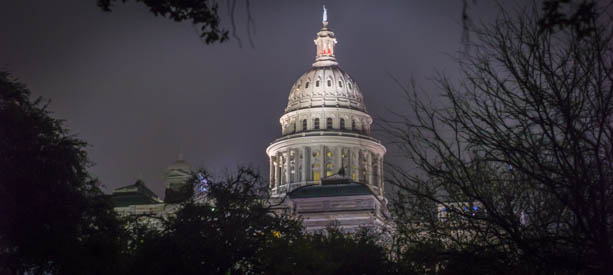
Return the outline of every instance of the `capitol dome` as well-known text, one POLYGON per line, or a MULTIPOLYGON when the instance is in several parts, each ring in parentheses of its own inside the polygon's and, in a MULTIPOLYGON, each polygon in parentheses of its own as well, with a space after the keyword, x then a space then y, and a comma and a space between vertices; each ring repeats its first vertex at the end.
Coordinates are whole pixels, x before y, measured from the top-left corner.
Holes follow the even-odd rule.
POLYGON ((300 77, 291 88, 287 106, 285 113, 305 108, 322 107, 340 107, 358 110, 362 111, 366 111, 363 97, 357 84, 352 78, 337 65, 330 66, 314 66, 300 77))
POLYGON ((270 163, 270 192, 272 196, 282 196, 301 186, 322 184, 322 180, 332 176, 342 174, 351 181, 364 184, 379 196, 383 196, 383 159, 386 149, 379 141, 370 136, 370 127, 373 121, 366 109, 363 96, 357 83, 345 72, 341 70, 335 56, 335 46, 337 41, 333 32, 329 29, 325 11, 323 25, 314 41, 317 49, 315 60, 310 70, 300 76, 290 89, 287 107, 279 121, 281 125, 281 137, 277 138, 266 150, 270 163))
POLYGON ((350 76, 339 67, 334 54, 334 47, 337 42, 335 35, 328 27, 328 22, 324 20, 322 29, 317 33, 317 37, 314 41, 317 47, 317 55, 311 69, 305 73, 295 82, 290 91, 286 113, 305 108, 322 107, 339 107, 353 109, 365 112, 366 110, 363 97, 357 84, 350 76))

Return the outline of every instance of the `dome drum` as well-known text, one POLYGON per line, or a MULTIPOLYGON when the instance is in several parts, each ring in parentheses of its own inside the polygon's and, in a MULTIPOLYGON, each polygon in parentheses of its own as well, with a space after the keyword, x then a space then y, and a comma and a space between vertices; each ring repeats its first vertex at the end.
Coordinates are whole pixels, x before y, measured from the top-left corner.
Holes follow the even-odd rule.
POLYGON ((315 131, 340 131, 345 132, 360 133, 365 135, 369 135, 372 118, 366 113, 354 110, 342 108, 319 108, 315 109, 307 109, 294 111, 286 114, 280 118, 280 122, 283 136, 304 132, 315 131))
POLYGON ((345 176, 351 178, 352 181, 366 184, 375 194, 383 195, 383 157, 385 153, 385 148, 375 140, 358 138, 349 136, 315 136, 311 137, 299 137, 276 141, 268 147, 267 152, 270 162, 270 188, 272 196, 281 196, 301 186, 317 184, 321 184, 321 179, 338 173, 342 167, 345 172, 345 176))
POLYGON ((364 98, 358 85, 350 75, 341 70, 336 60, 334 47, 337 42, 334 34, 328 27, 327 21, 323 20, 323 27, 317 34, 315 41, 317 52, 315 61, 310 69, 296 80, 290 91, 284 115, 280 119, 282 136, 273 142, 266 150, 270 163, 270 192, 273 197, 281 197, 299 187, 307 185, 320 185, 322 178, 335 176, 364 184, 383 199, 383 159, 386 149, 380 142, 370 136, 370 127, 373 121, 366 109, 364 98))

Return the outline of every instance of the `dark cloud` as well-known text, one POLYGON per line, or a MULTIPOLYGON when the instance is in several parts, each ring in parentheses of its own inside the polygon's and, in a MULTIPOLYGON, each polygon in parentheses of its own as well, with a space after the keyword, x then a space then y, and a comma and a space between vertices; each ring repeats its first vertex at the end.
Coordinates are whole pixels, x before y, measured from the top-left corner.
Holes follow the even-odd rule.
MULTIPOLYGON (((268 165, 265 149, 280 134, 279 119, 286 105, 290 86, 312 63, 315 55, 314 36, 321 26, 321 5, 312 1, 252 1, 252 14, 255 20, 255 49, 247 46, 244 8, 236 13, 238 31, 244 45, 240 49, 235 41, 207 47, 200 39, 192 26, 152 16, 143 6, 134 3, 118 4, 112 13, 104 13, 97 8, 94 0, 32 1, 3 1, 0 5, 0 69, 7 70, 29 86, 35 95, 51 99, 51 108, 57 117, 66 119, 70 129, 91 144, 89 151, 90 157, 96 164, 91 170, 109 189, 132 183, 140 173, 159 195, 163 192, 163 170, 182 152, 193 166, 217 170, 248 164, 258 167, 266 174, 268 165)), ((404 81, 413 76, 424 83, 426 90, 435 88, 425 80, 437 70, 454 73, 455 67, 450 57, 460 48, 462 27, 460 18, 462 1, 326 1, 330 25, 339 42, 336 52, 341 67, 358 81, 364 94, 369 113, 384 117, 386 108, 403 109, 399 99, 400 91, 387 74, 392 73, 404 81)), ((482 1, 471 10, 474 18, 482 19, 492 15, 495 8, 482 1)))

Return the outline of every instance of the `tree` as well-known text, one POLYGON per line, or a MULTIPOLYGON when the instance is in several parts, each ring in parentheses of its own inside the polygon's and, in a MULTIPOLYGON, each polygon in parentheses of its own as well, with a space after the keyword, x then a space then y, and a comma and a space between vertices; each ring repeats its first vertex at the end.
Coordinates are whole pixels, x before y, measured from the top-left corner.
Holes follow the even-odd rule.
POLYGON ((206 200, 202 203, 186 202, 176 214, 163 221, 160 229, 136 226, 132 250, 134 258, 130 272, 152 274, 200 274, 243 273, 255 272, 262 269, 260 259, 274 243, 281 241, 285 242, 297 239, 302 234, 300 222, 274 214, 258 189, 261 184, 261 176, 249 169, 239 169, 236 175, 221 181, 207 183, 206 200))
MULTIPOLYGON (((218 5, 215 1, 203 0, 178 1, 174 0, 155 1, 147 0, 136 0, 136 2, 143 2, 155 16, 163 16, 178 22, 189 20, 195 25, 199 26, 201 38, 208 44, 216 42, 223 42, 228 39, 228 31, 224 30, 220 28, 220 21, 218 9, 218 5)), ((117 0, 98 0, 97 3, 100 8, 105 11, 110 12, 113 2, 117 2, 117 0)), ((129 0, 120 0, 126 2, 129 0)))
MULTIPOLYGON (((408 165, 392 167, 391 182, 400 191, 394 207, 403 248, 420 243, 441 241, 443 247, 438 256, 479 255, 485 252, 489 262, 495 261, 489 272, 577 272, 604 273, 613 270, 612 246, 613 144, 613 46, 611 17, 591 11, 595 15, 582 23, 585 28, 551 28, 544 31, 540 19, 544 17, 535 3, 512 14, 503 10, 495 23, 471 30, 476 38, 459 61, 463 79, 457 83, 442 75, 436 79, 442 91, 438 104, 430 104, 419 92, 414 83, 405 89, 412 114, 386 123, 384 127, 407 157, 408 165)), ((452 266, 443 261, 440 270, 452 266)))
POLYGON ((318 232, 303 235, 291 241, 282 240, 274 243, 262 256, 263 267, 266 274, 391 274, 394 270, 394 266, 380 237, 374 232, 364 228, 354 233, 343 232, 338 228, 332 225, 322 232, 318 232))
MULTIPOLYGON (((219 43, 226 42, 229 38, 229 32, 221 26, 221 19, 219 13, 219 6, 216 1, 206 0, 164 0, 160 1, 146 0, 133 0, 137 2, 143 2, 155 16, 161 16, 178 22, 189 21, 200 29, 200 36, 206 44, 219 43)), ((237 1, 232 0, 228 2, 228 13, 230 20, 233 38, 238 42, 239 47, 242 45, 239 37, 236 32, 235 12, 237 1)), ((253 27, 253 20, 250 9, 250 0, 245 0, 245 4, 247 13, 247 23, 246 27, 248 36, 248 40, 251 47, 255 47, 251 36, 255 33, 253 27)), ((112 7, 114 2, 118 2, 120 0, 97 0, 97 4, 103 11, 112 12, 112 7)), ((129 0, 121 0, 124 3, 129 0)))
POLYGON ((88 174, 87 169, 89 164, 82 140, 68 134, 68 130, 63 127, 62 121, 52 118, 40 99, 30 101, 30 91, 22 84, 11 79, 8 73, 0 71, 0 217, 0 273, 60 274, 104 274, 113 273, 119 265, 121 236, 121 230, 111 205, 99 188, 97 181, 88 174))

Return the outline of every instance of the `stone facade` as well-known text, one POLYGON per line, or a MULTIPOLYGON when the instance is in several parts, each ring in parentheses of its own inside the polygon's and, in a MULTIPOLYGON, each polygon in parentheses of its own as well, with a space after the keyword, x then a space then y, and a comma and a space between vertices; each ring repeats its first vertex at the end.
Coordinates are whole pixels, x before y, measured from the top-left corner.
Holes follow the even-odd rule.
POLYGON ((381 143, 370 135, 370 130, 373 120, 366 110, 364 99, 358 84, 348 74, 341 70, 336 59, 334 48, 337 42, 334 33, 329 29, 327 19, 324 19, 323 25, 315 40, 317 51, 315 61, 310 70, 300 76, 291 88, 285 113, 280 117, 281 137, 275 140, 266 150, 269 160, 269 191, 277 212, 302 218, 306 230, 310 232, 320 230, 333 223, 348 231, 353 231, 361 226, 374 227, 385 226, 387 218, 386 201, 384 194, 383 160, 386 149, 381 143))
POLYGON ((285 113, 280 119, 282 136, 273 142, 266 150, 270 163, 270 192, 273 197, 283 196, 299 187, 314 184, 321 184, 321 179, 337 173, 342 168, 352 181, 368 185, 377 196, 383 197, 383 159, 386 149, 380 142, 370 136, 370 128, 373 120, 366 111, 363 96, 357 83, 339 67, 334 54, 335 36, 325 21, 315 41, 317 48, 317 55, 311 69, 300 77, 291 88, 285 113))

